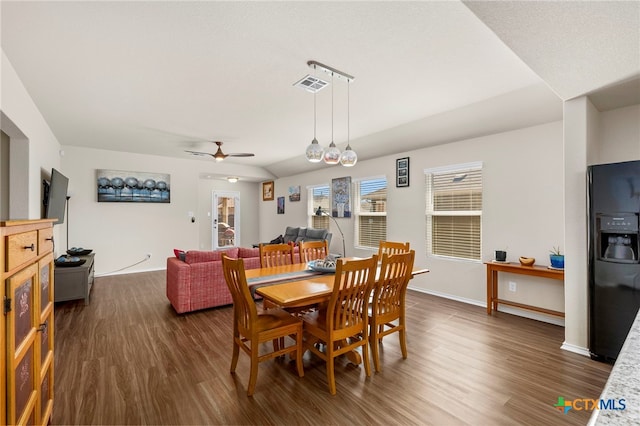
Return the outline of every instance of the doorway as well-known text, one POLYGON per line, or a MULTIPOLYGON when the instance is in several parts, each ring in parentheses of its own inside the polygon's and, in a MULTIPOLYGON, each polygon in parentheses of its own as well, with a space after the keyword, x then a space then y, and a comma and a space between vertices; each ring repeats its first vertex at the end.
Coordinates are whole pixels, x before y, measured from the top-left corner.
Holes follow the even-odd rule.
POLYGON ((214 250, 238 246, 240 243, 240 193, 233 191, 219 191, 213 190, 212 195, 212 247, 214 250))

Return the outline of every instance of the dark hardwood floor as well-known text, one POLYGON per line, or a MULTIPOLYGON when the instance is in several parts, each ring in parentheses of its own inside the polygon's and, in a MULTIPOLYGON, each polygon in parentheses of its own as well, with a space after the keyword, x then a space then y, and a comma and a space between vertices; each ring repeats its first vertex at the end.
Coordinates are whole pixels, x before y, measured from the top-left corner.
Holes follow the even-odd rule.
POLYGON ((246 397, 249 368, 248 357, 241 352, 236 376, 230 374, 232 307, 224 307, 177 316, 165 296, 165 272, 161 271, 96 278, 89 307, 81 301, 56 304, 55 313, 55 400, 52 424, 397 424, 401 425, 430 424, 508 425, 587 424, 590 412, 572 410, 565 414, 552 407, 558 398, 598 398, 612 366, 561 349, 564 328, 502 313, 487 316, 486 309, 410 291, 407 299, 409 359, 402 360, 397 335, 386 336, 381 353, 382 371, 366 379, 363 367, 351 364, 341 357, 336 363, 337 396, 329 395, 324 362, 305 353, 305 377, 298 378, 293 363, 283 359, 261 363, 255 396, 246 397))

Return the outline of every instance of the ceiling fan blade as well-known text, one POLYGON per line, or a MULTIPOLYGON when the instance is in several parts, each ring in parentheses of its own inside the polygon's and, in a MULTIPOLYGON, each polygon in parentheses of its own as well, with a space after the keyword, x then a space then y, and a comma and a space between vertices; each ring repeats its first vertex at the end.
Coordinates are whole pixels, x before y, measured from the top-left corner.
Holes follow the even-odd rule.
POLYGON ((252 153, 232 153, 230 154, 226 154, 226 156, 231 157, 252 157, 256 155, 252 153))
POLYGON ((194 151, 188 150, 186 150, 184 151, 193 155, 200 156, 213 156, 214 154, 203 152, 194 151))

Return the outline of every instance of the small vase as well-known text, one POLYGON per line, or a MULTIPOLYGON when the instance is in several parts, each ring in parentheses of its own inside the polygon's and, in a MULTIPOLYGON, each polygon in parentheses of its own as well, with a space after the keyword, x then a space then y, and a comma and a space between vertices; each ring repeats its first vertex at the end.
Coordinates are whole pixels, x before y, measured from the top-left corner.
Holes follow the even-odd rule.
POLYGON ((550 256, 551 267, 558 269, 564 269, 564 255, 560 255, 552 254, 550 256))

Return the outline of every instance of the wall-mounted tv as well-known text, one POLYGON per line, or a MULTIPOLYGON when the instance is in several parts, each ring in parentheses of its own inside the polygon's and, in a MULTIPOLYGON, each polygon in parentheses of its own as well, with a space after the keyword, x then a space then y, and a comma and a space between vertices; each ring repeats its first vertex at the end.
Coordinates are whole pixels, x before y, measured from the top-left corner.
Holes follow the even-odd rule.
POLYGON ((60 224, 64 222, 65 210, 67 198, 68 178, 66 177, 54 168, 52 170, 50 182, 44 181, 44 197, 43 201, 45 213, 44 218, 57 220, 53 224, 60 224))

